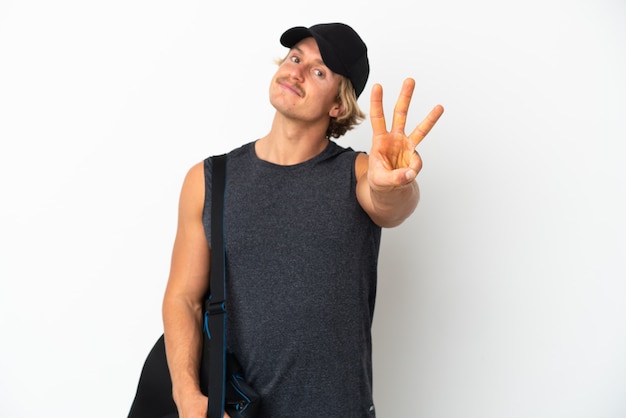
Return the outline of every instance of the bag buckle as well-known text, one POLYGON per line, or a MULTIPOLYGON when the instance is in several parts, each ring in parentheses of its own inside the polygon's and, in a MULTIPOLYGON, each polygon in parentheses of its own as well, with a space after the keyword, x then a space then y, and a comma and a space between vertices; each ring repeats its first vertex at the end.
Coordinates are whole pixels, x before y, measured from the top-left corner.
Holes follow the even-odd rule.
POLYGON ((216 302, 209 302, 208 305, 206 309, 209 315, 211 316, 219 314, 223 314, 226 313, 225 301, 223 299, 222 301, 216 302))
POLYGON ((209 325, 210 317, 213 317, 217 315, 222 315, 226 314, 225 299, 217 302, 213 302, 209 300, 210 301, 205 301, 204 320, 203 328, 207 335, 210 340, 211 338, 211 334, 209 325))

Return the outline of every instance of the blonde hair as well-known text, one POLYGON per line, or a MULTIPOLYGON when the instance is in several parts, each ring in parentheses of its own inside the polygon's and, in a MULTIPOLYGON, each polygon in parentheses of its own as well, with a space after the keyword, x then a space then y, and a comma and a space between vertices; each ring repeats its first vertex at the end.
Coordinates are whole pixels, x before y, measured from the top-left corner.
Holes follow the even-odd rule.
POLYGON ((327 137, 339 138, 347 132, 357 126, 365 117, 365 115, 359 107, 354 87, 348 78, 342 75, 341 78, 337 100, 343 108, 343 113, 339 116, 331 119, 326 133, 327 137))

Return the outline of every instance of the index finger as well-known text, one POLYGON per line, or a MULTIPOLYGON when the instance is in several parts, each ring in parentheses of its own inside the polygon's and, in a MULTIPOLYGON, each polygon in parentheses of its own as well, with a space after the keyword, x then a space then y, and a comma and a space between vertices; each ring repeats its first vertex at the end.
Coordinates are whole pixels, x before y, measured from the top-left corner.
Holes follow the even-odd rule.
POLYGON ((382 86, 379 84, 375 84, 372 89, 370 100, 370 120, 374 136, 386 133, 387 131, 382 102, 382 86))

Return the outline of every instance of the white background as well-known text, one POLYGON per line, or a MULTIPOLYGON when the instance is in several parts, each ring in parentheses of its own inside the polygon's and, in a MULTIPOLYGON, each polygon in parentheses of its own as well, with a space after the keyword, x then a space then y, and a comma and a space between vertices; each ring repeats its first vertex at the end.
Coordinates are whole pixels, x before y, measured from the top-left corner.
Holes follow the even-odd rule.
MULTIPOLYGON (((374 327, 375 397, 379 417, 462 418, 617 418, 626 416, 626 168, 626 6, 622 0, 530 0, 522 2, 444 0, 435 2, 279 1, 248 2, 158 1, 2 0, 0 14, 0 417, 124 417, 128 412, 144 357, 161 331, 160 304, 168 272, 180 185, 188 168, 208 155, 224 152, 267 133, 273 112, 266 96, 275 60, 286 52, 277 42, 282 31, 292 26, 342 20, 357 29, 369 46, 372 72, 361 103, 367 113, 370 87, 376 81, 383 85, 389 115, 403 78, 412 76, 418 81, 408 124, 413 126, 438 102, 447 112, 420 148, 425 165, 420 177, 423 198, 415 215, 403 225, 383 233, 378 300, 374 327)), ((369 150, 371 128, 367 122, 338 142, 356 149, 369 150)))

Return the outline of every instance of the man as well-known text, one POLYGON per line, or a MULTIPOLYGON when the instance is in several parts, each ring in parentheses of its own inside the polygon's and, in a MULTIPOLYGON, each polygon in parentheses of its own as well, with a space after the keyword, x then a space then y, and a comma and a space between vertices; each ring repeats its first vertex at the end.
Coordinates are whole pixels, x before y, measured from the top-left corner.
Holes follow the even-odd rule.
MULTIPOLYGON (((269 134, 228 153, 224 229, 227 264, 228 346, 242 364, 248 381, 262 397, 262 416, 274 418, 315 417, 374 417, 371 365, 371 326, 375 295, 377 261, 381 227, 399 226, 414 210, 420 197, 416 177, 423 165, 415 148, 440 118, 444 108, 437 106, 408 136, 403 132, 415 82, 408 78, 404 83, 394 111, 391 131, 387 130, 382 108, 382 86, 376 85, 372 88, 370 118, 374 132, 370 155, 343 148, 333 142, 364 117, 356 102, 367 81, 369 70, 366 46, 356 32, 346 24, 334 23, 287 29, 280 41, 290 51, 271 80, 269 95, 276 112, 269 134)), ((201 325, 202 299, 207 289, 210 260, 210 163, 206 160, 192 167, 185 178, 180 197, 178 227, 163 305, 165 341, 175 400, 181 418, 206 417, 207 399, 200 391, 198 373, 202 334, 201 325)))

